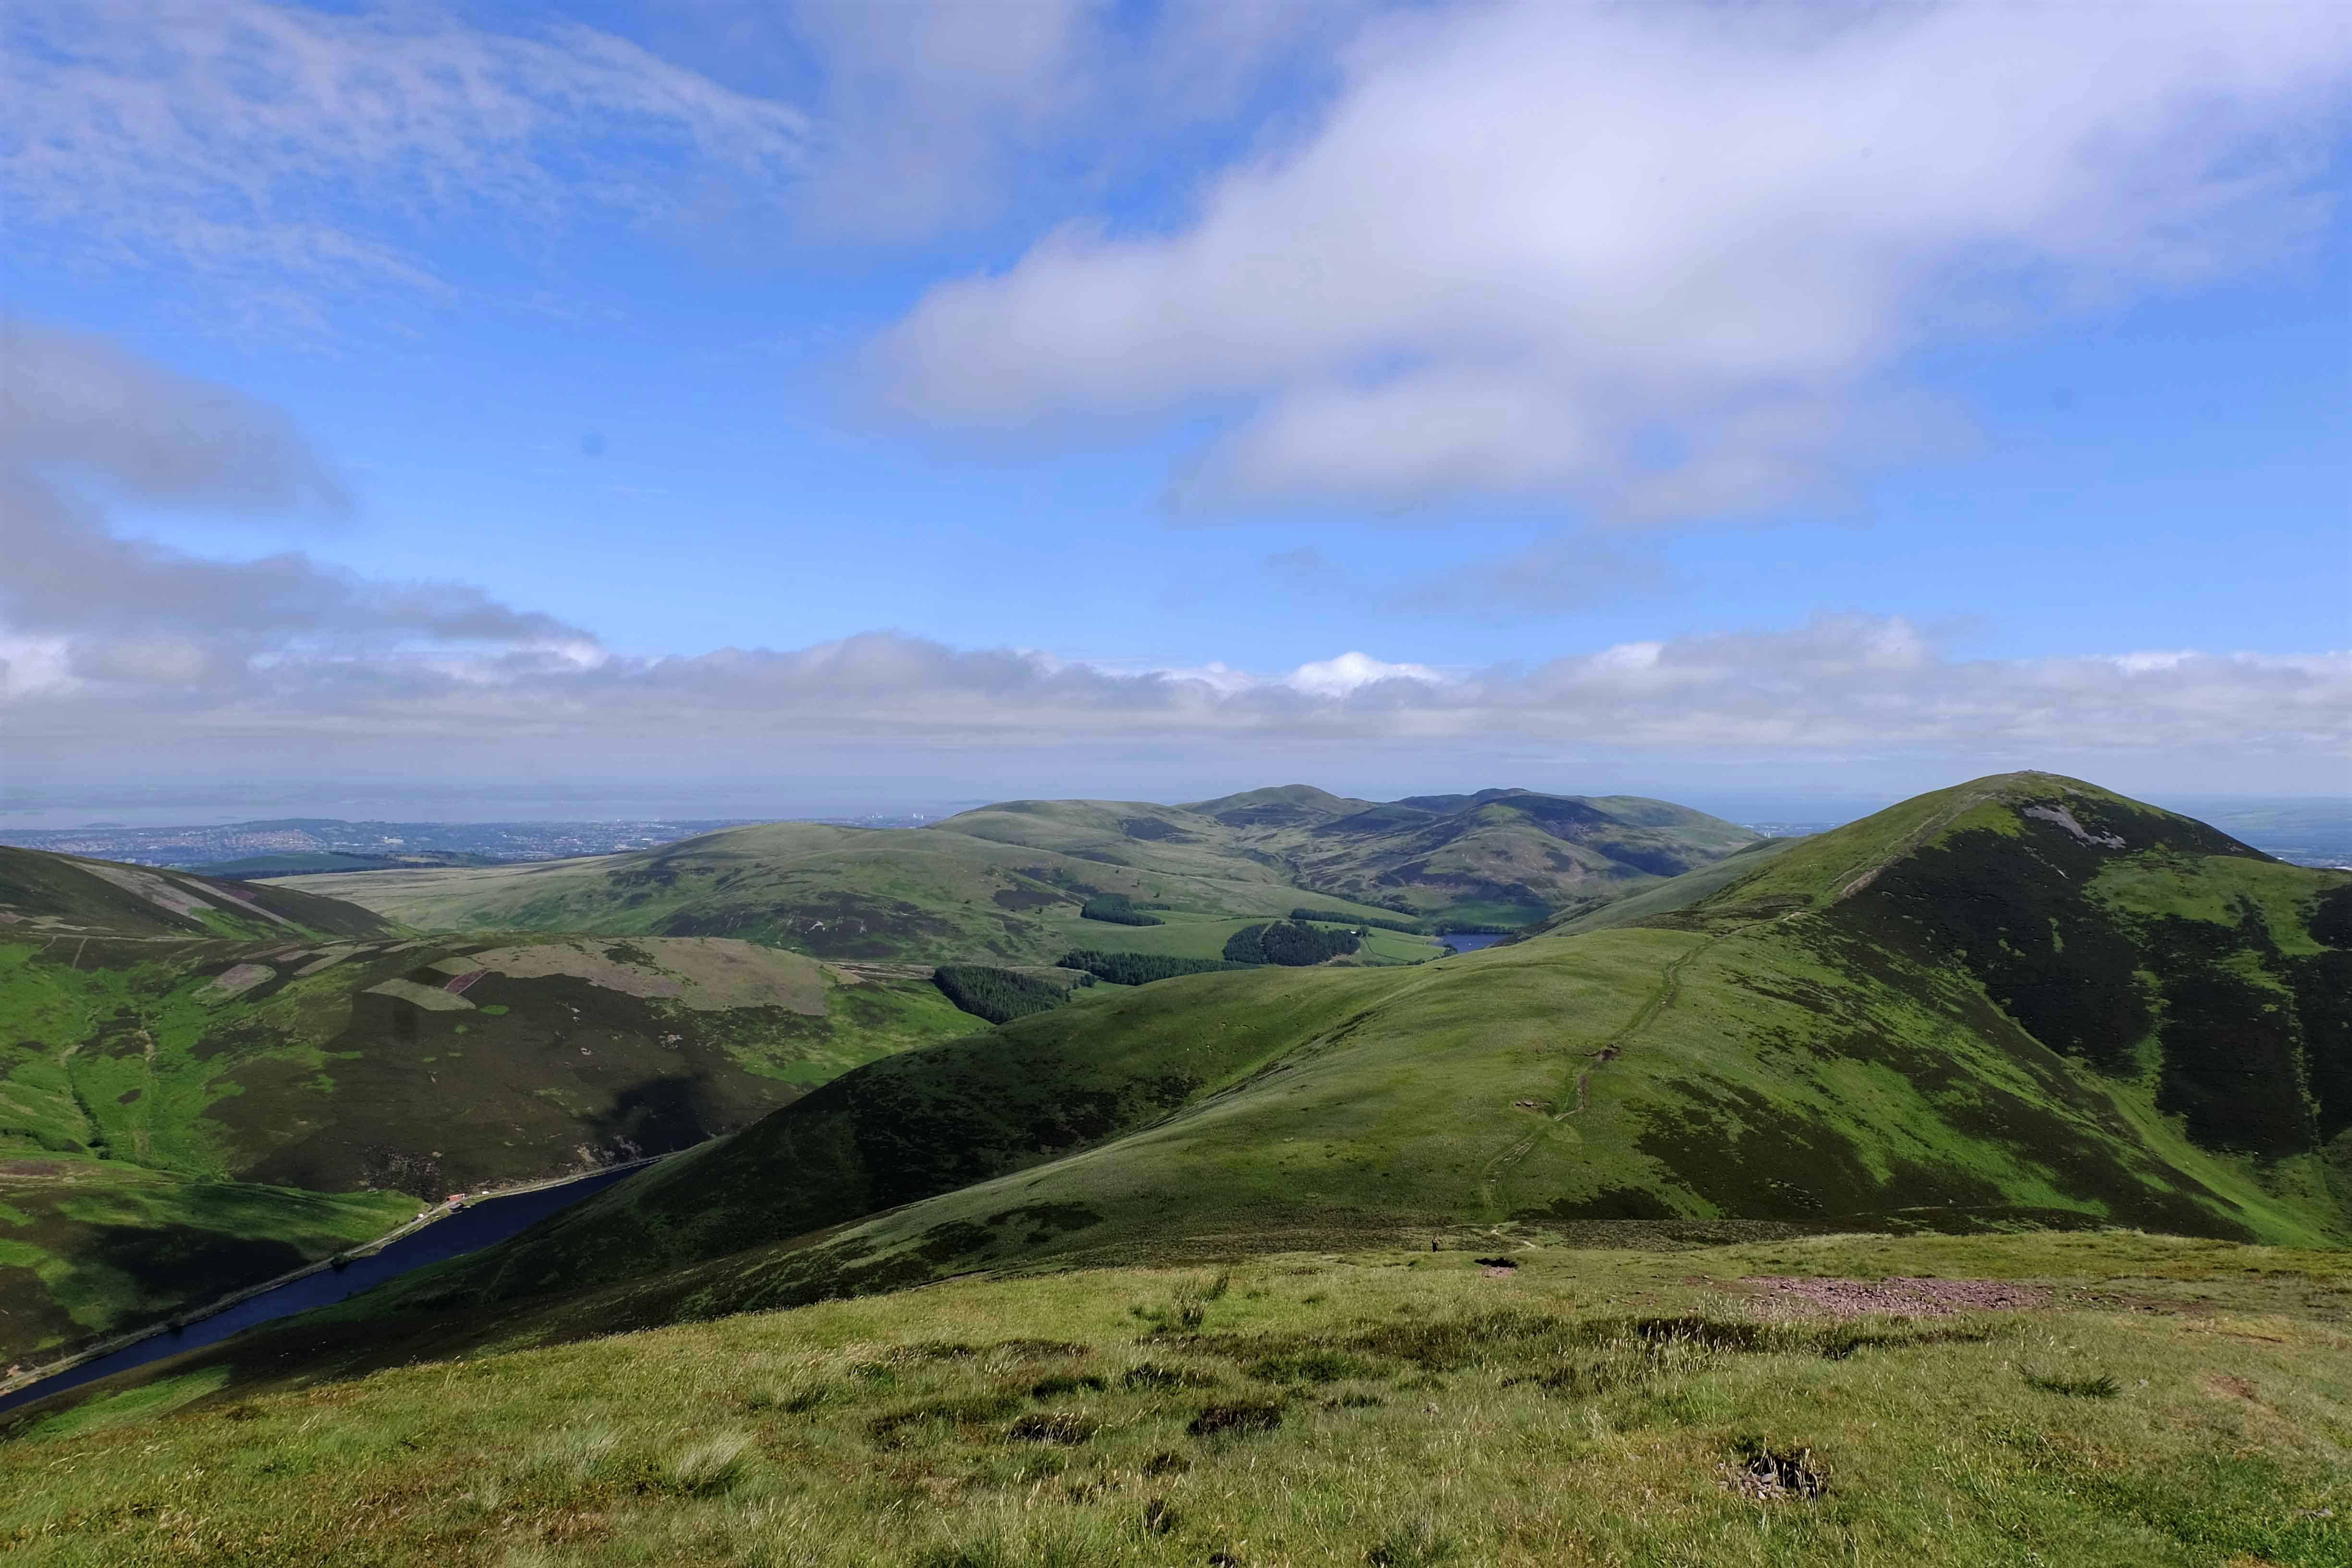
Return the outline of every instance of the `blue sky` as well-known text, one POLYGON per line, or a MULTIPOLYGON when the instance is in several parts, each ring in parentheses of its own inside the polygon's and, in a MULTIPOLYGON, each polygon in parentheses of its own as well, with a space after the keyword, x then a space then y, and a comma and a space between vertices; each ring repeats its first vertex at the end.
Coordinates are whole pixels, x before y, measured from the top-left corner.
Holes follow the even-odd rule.
POLYGON ((350 789, 490 816, 562 788, 673 810, 1110 790, 1164 798, 1300 776, 1364 793, 1515 782, 1562 789, 1886 796, 2009 766, 2052 765, 2150 794, 2352 791, 2352 232, 2342 206, 2352 37, 2336 7, 1763 9, 1733 22, 1680 7, 934 5, 316 11, 239 5, 17 10, 6 43, 11 100, 33 106, 0 162, 12 207, 7 523, 18 567, 0 581, 1 810, 218 796, 298 807, 350 789))

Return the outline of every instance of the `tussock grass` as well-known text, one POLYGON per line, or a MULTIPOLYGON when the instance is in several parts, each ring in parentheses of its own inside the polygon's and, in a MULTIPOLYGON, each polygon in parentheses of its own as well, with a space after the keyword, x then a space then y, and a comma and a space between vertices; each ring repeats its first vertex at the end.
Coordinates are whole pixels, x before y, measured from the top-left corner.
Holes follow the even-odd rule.
POLYGON ((2040 1391, 2068 1397, 2108 1399, 2118 1397, 2122 1386, 2114 1376, 2107 1374, 2075 1377, 2045 1375, 2028 1371, 2022 1373, 2023 1380, 2028 1385, 2040 1391))
POLYGON ((167 1373, 61 1416, 31 1416, 0 1447, 0 1552, 29 1564, 561 1565, 782 1564, 845 1568, 938 1564, 1614 1564, 2209 1565, 2233 1560, 2313 1568, 2352 1561, 2352 1348, 2341 1257, 2109 1235, 1784 1242, 1666 1255, 1530 1249, 1504 1280, 1463 1254, 1369 1252, 1239 1262, 1223 1279, 1201 1270, 1117 1269, 940 1287, 306 1385, 171 1388, 167 1373), (1861 1277, 2000 1275, 2048 1286, 2049 1308, 1916 1321, 1769 1321, 1736 1284, 1749 1274, 1815 1269, 1861 1277), (1197 1307, 1193 1331, 1172 1331, 1130 1309, 1197 1307), (2107 1397, 2053 1397, 2049 1382, 2114 1381, 2107 1397))

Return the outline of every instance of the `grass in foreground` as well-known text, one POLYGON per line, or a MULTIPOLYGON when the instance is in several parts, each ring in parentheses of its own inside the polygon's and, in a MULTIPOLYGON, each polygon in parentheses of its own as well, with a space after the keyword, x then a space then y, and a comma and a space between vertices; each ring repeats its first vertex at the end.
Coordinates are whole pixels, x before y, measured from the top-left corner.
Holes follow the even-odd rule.
POLYGON ((273 1392, 214 1393, 225 1373, 159 1379, 21 1426, 0 1451, 0 1546, 26 1563, 776 1564, 1778 1563, 2339 1564, 2352 1558, 2352 1258, 2110 1234, 1902 1240, 1841 1237, 1680 1253, 1545 1251, 1288 1255, 1213 1270, 1109 1270, 950 1286, 273 1392), (1974 1276, 2038 1282, 2022 1310, 1836 1317, 1746 1278, 1974 1276))

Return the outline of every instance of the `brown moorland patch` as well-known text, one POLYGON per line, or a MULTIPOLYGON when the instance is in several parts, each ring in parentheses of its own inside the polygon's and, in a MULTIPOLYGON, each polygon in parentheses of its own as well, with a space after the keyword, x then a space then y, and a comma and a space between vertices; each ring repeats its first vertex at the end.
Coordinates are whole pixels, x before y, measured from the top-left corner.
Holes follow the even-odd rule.
POLYGON ((1912 1316, 1949 1316, 1964 1310, 2030 1310, 2048 1306, 2052 1297, 2048 1289, 2005 1280, 1921 1278, 1892 1278, 1877 1281, 1840 1278, 1750 1277, 1739 1280, 1767 1306, 1800 1311, 1824 1311, 1841 1319, 1873 1314, 1912 1316))

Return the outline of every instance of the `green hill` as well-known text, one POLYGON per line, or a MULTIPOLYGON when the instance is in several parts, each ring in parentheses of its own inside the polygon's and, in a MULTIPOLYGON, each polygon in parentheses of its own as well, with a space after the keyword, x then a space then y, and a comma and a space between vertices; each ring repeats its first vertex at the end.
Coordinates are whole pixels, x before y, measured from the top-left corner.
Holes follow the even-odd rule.
POLYGON ((396 928, 375 912, 338 900, 293 889, 210 879, 186 872, 110 862, 0 846, 0 940, 38 937, 44 941, 93 931, 121 936, 271 939, 312 936, 366 937, 389 933, 396 928))
POLYGON ((964 1271, 1379 1243, 1468 1229, 1559 1238, 2105 1225, 2251 1241, 2329 1247, 2351 1237, 2352 877, 2279 864, 2210 829, 2066 779, 2021 773, 1941 792, 1778 852, 1727 886, 1648 923, 1535 940, 1408 969, 1254 970, 1171 979, 870 1065, 732 1137, 604 1193, 497 1250, 396 1287, 366 1310, 412 1323, 428 1346, 451 1311, 474 1333, 504 1311, 562 1335, 892 1288, 964 1271))
POLYGON ((1310 826, 1370 809, 1375 803, 1366 800, 1338 796, 1310 785, 1297 784, 1263 788, 1188 805, 1181 808, 1189 813, 1207 816, 1234 829, 1310 826))
POLYGON ((424 1197, 674 1150, 743 1126, 836 1074, 895 1050, 975 1027, 918 971, 909 975, 846 969, 757 945, 706 937, 583 942, 555 938, 415 939, 365 911, 288 889, 257 889, 249 904, 204 879, 12 850, 5 862, 11 921, 0 925, 0 1361, 105 1332, 381 1233, 424 1197), (188 934, 235 928, 239 938, 188 934), (92 928, 111 920, 137 934, 92 928))
POLYGON ((935 831, 965 833, 1145 865, 1171 867, 1208 858, 1266 866, 1311 893, 1408 913, 1519 923, 1570 900, 1611 894, 1695 868, 1756 840, 1753 832, 1669 803, 1633 797, 1563 797, 1509 788, 1372 804, 1294 784, 1171 808, 1131 803, 1018 802, 982 808, 934 825, 935 831))
POLYGON ((0 1536, 58 1563, 146 1560, 448 1562, 984 1563, 1863 1563, 2335 1565, 2352 1542, 2342 1303, 2352 1211, 2352 876, 2284 866, 2210 828, 2062 777, 2016 773, 1922 797, 1836 832, 1759 851, 1720 885, 1676 888, 1636 922, 1565 931, 1412 967, 1250 969, 1112 987, 1002 1027, 878 1059, 484 1253, 423 1270, 362 1299, 59 1396, 0 1421, 0 1536))
MULTIPOLYGON (((1286 911, 1298 893, 1265 867, 1244 860, 1162 856, 1138 865, 957 832, 849 829, 802 823, 734 829, 628 855, 488 868, 299 879, 281 884, 345 897, 420 927, 464 930, 590 931, 611 935, 725 935, 830 959, 1041 963, 1114 928, 1081 919, 1084 903, 1105 893, 1170 909, 1170 925, 1286 911)), ((1224 937, 1196 933, 1192 940, 1212 957, 1224 937)))
MULTIPOLYGON (((1756 839, 1748 831, 1667 804, 1617 797, 1594 801, 1508 790, 1376 805, 1294 786, 1185 807, 1120 802, 1019 800, 990 805, 915 830, 859 830, 796 823, 740 828, 632 854, 526 865, 291 878, 273 885, 349 900, 423 929, 593 931, 611 935, 729 935, 827 958, 1042 963, 1075 947, 1100 946, 1103 926, 1081 916, 1087 901, 1126 898, 1159 915, 1166 928, 1136 950, 1213 958, 1238 926, 1310 905, 1356 919, 1429 916, 1516 924, 1572 900, 1595 900, 1707 864, 1756 839)), ((1427 958, 1428 944, 1382 940, 1367 947, 1372 963, 1427 958)))
POLYGON ((1751 874, 1764 860, 1785 851, 1802 840, 1794 837, 1765 839, 1747 846, 1710 865, 1632 891, 1574 903, 1514 935, 1515 942, 1549 935, 1569 935, 1638 923, 1684 908, 1751 874))

